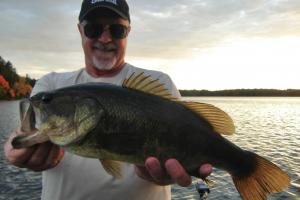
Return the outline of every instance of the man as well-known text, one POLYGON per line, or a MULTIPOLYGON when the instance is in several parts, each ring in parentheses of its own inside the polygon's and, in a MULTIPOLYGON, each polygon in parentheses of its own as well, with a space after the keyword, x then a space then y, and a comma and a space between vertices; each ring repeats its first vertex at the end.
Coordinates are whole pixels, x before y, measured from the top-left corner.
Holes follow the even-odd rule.
MULTIPOLYGON (((53 200, 59 199, 64 200, 70 199, 74 200, 87 199, 156 199, 171 199, 170 184, 177 183, 182 186, 188 186, 191 182, 191 178, 174 158, 166 161, 165 166, 161 166, 157 159, 152 157, 147 159, 144 166, 136 166, 125 163, 122 166, 122 171, 123 179, 119 180, 114 178, 105 172, 98 160, 81 157, 66 152, 57 146, 48 142, 29 148, 17 150, 12 148, 11 143, 12 138, 19 134, 31 134, 18 131, 12 133, 4 148, 7 160, 14 165, 20 167, 24 167, 36 171, 43 171, 43 182, 42 199, 53 200)), ((125 0, 84 0, 80 11, 78 29, 80 33, 82 41, 82 45, 85 57, 85 68, 77 71, 65 73, 51 73, 41 78, 36 84, 32 92, 32 95, 41 91, 45 91, 76 84, 87 82, 106 82, 121 85, 124 79, 129 77, 133 72, 138 73, 143 72, 150 75, 154 78, 158 78, 169 90, 175 98, 181 96, 171 80, 166 74, 156 71, 146 70, 132 66, 124 61, 125 54, 127 43, 127 37, 130 31, 130 18, 128 5, 125 0)), ((207 176, 211 171, 211 165, 204 165, 199 169, 199 173, 203 176, 207 176)))

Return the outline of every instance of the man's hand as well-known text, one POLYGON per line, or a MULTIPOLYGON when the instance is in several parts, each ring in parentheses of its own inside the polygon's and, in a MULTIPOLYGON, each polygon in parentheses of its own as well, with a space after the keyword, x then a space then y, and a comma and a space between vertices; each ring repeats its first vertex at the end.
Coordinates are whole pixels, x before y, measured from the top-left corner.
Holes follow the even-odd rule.
POLYGON ((4 146, 4 150, 6 159, 13 165, 23 168, 27 168, 34 171, 41 171, 49 169, 55 167, 64 156, 64 151, 59 147, 49 142, 38 144, 28 148, 18 149, 14 149, 11 144, 11 140, 18 135, 27 135, 29 134, 19 131, 14 131, 10 136, 4 146))
MULTIPOLYGON (((179 162, 175 159, 170 159, 165 162, 165 169, 162 168, 159 161, 155 158, 153 157, 149 157, 146 161, 144 166, 136 166, 136 172, 138 176, 146 180, 151 181, 159 185, 167 185, 171 184, 176 183, 181 186, 185 187, 190 185, 192 181, 191 177, 187 173, 179 162)), ((199 172, 200 176, 204 178, 205 177, 211 174, 212 170, 212 166, 209 164, 204 164, 199 168, 199 172)))

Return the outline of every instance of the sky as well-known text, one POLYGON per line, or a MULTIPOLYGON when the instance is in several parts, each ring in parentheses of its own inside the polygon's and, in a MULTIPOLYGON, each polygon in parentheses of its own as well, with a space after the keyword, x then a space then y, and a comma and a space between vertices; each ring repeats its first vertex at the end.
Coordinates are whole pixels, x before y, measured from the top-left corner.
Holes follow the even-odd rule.
MULTIPOLYGON (((150 0, 128 0, 132 20, 126 56, 126 61, 138 67, 162 71, 170 75, 172 79, 179 89, 199 89, 216 90, 246 88, 244 89, 261 88, 290 89, 300 89, 300 77, 298 72, 300 68, 300 0, 294 0, 150 0)), ((84 60, 80 37, 77 26, 81 0, 39 0, 0 0, 0 55, 6 60, 11 61, 19 74, 23 75, 27 74, 31 77, 38 78, 52 71, 60 72, 71 71, 84 67, 84 60)))

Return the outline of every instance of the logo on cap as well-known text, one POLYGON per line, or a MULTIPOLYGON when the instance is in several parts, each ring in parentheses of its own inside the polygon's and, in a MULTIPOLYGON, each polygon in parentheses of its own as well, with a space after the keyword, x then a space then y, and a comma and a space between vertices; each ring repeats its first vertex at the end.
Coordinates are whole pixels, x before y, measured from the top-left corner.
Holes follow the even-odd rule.
POLYGON ((91 4, 94 4, 100 2, 106 2, 111 3, 117 5, 117 0, 91 0, 91 4))

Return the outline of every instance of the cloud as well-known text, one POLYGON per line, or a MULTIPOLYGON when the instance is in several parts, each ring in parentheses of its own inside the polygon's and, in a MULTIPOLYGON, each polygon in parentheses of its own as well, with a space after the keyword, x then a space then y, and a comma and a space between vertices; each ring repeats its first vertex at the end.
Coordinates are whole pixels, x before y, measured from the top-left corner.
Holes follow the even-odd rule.
MULTIPOLYGON (((79 11, 80 0, 77 2, 69 0, 63 1, 37 1, 29 0, 25 1, 9 0, 4 0, 0 2, 0 18, 1 30, 0 39, 1 43, 0 48, 0 53, 5 59, 9 59, 17 67, 19 72, 24 74, 27 69, 27 74, 33 74, 34 77, 39 77, 43 74, 47 73, 50 69, 57 70, 63 66, 68 70, 69 65, 68 60, 73 58, 66 56, 81 51, 80 44, 80 37, 77 28, 77 18, 79 11)), ((78 67, 80 63, 75 66, 78 67)))
POLYGON ((15 1, 17 0, 7 1, 5 0, 0 2, 0 10, 4 10, 0 14, 0 22, 3 26, 2 27, 1 41, 7 41, 2 44, 3 49, 25 50, 34 51, 50 51, 55 52, 71 50, 74 39, 76 39, 76 34, 73 33, 76 31, 76 15, 75 13, 76 7, 68 7, 68 5, 75 5, 68 1, 25 1, 15 1), (62 45, 63 42, 73 41, 66 45, 62 45))
MULTIPOLYGON (((267 1, 257 0, 172 0, 128 0, 130 6, 132 22, 132 30, 129 37, 128 56, 136 58, 146 58, 159 60, 178 59, 186 59, 195 51, 200 52, 217 46, 225 41, 237 38, 266 37, 279 37, 289 35, 300 35, 300 0, 271 0, 267 1)), ((80 38, 77 28, 78 16, 81 0, 64 0, 41 1, 29 0, 24 1, 14 0, 0 0, 0 21, 1 27, 0 42, 0 55, 12 61, 15 65, 23 70, 23 66, 32 67, 26 69, 41 71, 38 66, 44 66, 45 73, 51 69, 60 70, 64 69, 69 70, 83 65, 83 55, 80 45, 80 38)))
POLYGON ((222 1, 216 0, 207 1, 203 0, 176 1, 172 0, 162 1, 151 1, 151 5, 148 5, 146 1, 141 0, 137 2, 131 1, 134 6, 133 13, 134 17, 133 28, 138 27, 136 31, 131 35, 134 45, 131 52, 136 55, 146 53, 150 56, 165 56, 167 57, 186 56, 189 50, 196 48, 200 49, 215 46, 220 42, 229 37, 247 37, 258 36, 265 37, 285 35, 289 32, 293 33, 299 30, 299 21, 300 17, 298 14, 300 6, 298 1, 268 1, 256 0, 250 1, 246 0, 240 1, 226 0, 222 1), (143 52, 139 50, 143 48, 143 52))

